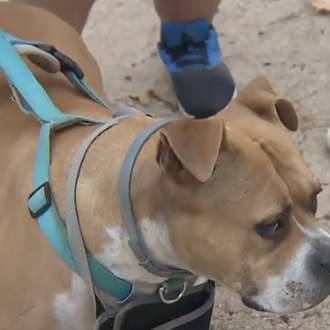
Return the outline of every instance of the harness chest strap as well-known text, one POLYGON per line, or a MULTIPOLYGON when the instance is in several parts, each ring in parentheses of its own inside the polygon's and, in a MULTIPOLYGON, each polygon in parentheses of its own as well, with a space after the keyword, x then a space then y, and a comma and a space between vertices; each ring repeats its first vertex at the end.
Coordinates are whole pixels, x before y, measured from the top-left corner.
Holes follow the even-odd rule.
POLYGON ((215 289, 214 282, 208 281, 209 282, 196 286, 190 287, 183 298, 175 304, 167 305, 162 303, 154 296, 143 296, 126 304, 120 310, 115 317, 111 317, 111 314, 104 313, 95 325, 94 330, 173 330, 209 330, 211 320, 214 301, 215 289))
MULTIPOLYGON (((144 144, 154 132, 176 119, 176 117, 171 117, 153 123, 140 133, 131 146, 125 158, 120 177, 120 195, 121 207, 126 228, 130 237, 129 242, 132 249, 140 263, 150 272, 162 277, 174 277, 177 281, 170 281, 164 283, 164 287, 159 288, 161 296, 165 302, 164 289, 166 294, 168 290, 172 292, 178 291, 177 299, 181 297, 185 290, 185 283, 184 278, 190 274, 181 270, 167 268, 151 259, 147 253, 147 248, 144 244, 144 241, 135 221, 130 196, 130 190, 133 167, 137 157, 144 144)), ((89 267, 88 258, 80 230, 79 221, 76 205, 76 192, 80 171, 85 157, 91 145, 101 134, 127 117, 132 115, 129 111, 127 115, 112 119, 98 129, 82 143, 74 156, 67 181, 66 194, 67 235, 73 258, 78 266, 80 275, 86 279, 85 283, 93 283, 99 288, 106 292, 114 292, 107 287, 111 284, 106 273, 100 274, 96 273, 93 268, 89 267), (106 276, 103 280, 99 275, 106 276)), ((127 300, 132 292, 123 300, 127 300)), ((117 290, 121 290, 118 285, 117 290)))
MULTIPOLYGON (((50 182, 50 131, 54 129, 58 129, 76 124, 102 124, 105 122, 95 119, 82 116, 73 116, 62 113, 52 102, 44 90, 40 85, 12 45, 20 44, 33 46, 38 43, 25 41, 6 34, 0 28, 0 67, 10 84, 22 97, 22 103, 27 111, 33 114, 41 123, 41 128, 37 153, 34 180, 34 190, 29 197, 28 202, 30 212, 32 217, 38 220, 38 224, 44 233, 47 239, 60 256, 77 274, 79 271, 71 254, 70 247, 67 240, 66 226, 59 216, 55 201, 53 199, 50 182)), ((114 292, 115 298, 120 300, 123 295, 129 295, 131 288, 131 284, 116 277, 107 269, 91 256, 90 261, 91 268, 95 269, 97 273, 103 274, 106 273, 108 277, 113 277, 114 292), (121 288, 121 295, 115 293, 118 291, 117 287, 121 288)), ((73 72, 66 72, 67 77, 76 74, 73 72)), ((105 102, 99 101, 101 105, 105 106, 105 102)), ((92 90, 89 94, 93 94, 92 90)))

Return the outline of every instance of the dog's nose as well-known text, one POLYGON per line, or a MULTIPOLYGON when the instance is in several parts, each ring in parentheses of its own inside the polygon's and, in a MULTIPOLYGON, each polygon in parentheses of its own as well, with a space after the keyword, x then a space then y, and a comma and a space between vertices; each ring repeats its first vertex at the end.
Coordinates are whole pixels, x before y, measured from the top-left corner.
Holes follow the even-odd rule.
POLYGON ((322 268, 325 272, 330 275, 330 248, 329 246, 327 250, 326 248, 323 252, 320 253, 320 264, 322 268))
POLYGON ((328 261, 324 261, 321 263, 321 267, 330 275, 330 262, 328 261))
POLYGON ((328 275, 330 280, 330 239, 325 239, 327 240, 318 240, 316 244, 315 245, 314 263, 314 267, 323 273, 323 275, 328 275))

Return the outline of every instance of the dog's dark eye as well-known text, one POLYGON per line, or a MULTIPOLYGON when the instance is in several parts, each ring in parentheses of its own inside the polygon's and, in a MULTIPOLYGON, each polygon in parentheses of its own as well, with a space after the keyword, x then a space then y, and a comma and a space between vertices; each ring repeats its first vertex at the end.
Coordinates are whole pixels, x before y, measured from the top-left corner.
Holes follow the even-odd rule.
POLYGON ((286 205, 288 206, 283 207, 282 211, 276 215, 273 219, 277 219, 272 221, 269 219, 263 221, 256 224, 254 228, 257 234, 261 237, 265 239, 276 241, 281 241, 285 237, 288 232, 290 228, 290 217, 292 213, 292 209, 291 205, 286 205))
POLYGON ((285 229, 285 221, 281 220, 277 220, 269 223, 264 223, 264 222, 257 224, 255 227, 257 234, 263 238, 268 239, 275 239, 281 237, 285 229))

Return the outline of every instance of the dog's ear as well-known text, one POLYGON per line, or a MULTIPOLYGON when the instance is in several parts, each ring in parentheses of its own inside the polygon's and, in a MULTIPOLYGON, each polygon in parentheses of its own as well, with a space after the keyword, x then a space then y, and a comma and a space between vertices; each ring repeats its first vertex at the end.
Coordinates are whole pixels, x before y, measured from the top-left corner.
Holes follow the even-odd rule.
POLYGON ((157 160, 160 166, 170 175, 178 177, 181 172, 186 170, 195 177, 198 181, 203 182, 207 181, 211 176, 217 161, 221 145, 223 143, 225 130, 224 121, 219 118, 211 118, 202 120, 183 119, 172 123, 161 131, 158 145, 157 156, 157 160))
POLYGON ((244 88, 239 92, 235 100, 247 107, 266 120, 273 122, 280 120, 285 127, 291 131, 296 131, 298 128, 298 119, 296 110, 290 101, 284 98, 279 97, 274 91, 270 83, 266 77, 260 75, 255 78, 244 88))

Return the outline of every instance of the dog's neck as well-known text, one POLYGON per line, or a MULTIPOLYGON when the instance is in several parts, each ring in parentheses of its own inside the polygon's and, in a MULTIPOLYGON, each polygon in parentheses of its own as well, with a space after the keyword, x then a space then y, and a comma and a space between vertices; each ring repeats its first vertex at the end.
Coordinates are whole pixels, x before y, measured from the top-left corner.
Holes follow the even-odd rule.
MULTIPOLYGON (((142 151, 141 156, 136 164, 133 172, 131 198, 136 224, 142 235, 144 241, 152 258, 165 265, 174 267, 183 268, 183 264, 174 252, 170 239, 167 225, 168 221, 164 212, 162 211, 165 201, 164 197, 159 190, 160 182, 160 171, 155 161, 149 157, 142 151)), ((155 284, 163 282, 164 278, 153 275, 140 266, 135 256, 128 243, 129 236, 126 228, 123 223, 118 196, 118 180, 116 184, 109 184, 107 188, 109 192, 103 196, 111 196, 116 199, 111 201, 106 197, 110 208, 114 209, 115 205, 120 212, 120 220, 118 212, 111 212, 117 219, 113 219, 107 223, 104 227, 106 234, 101 253, 98 253, 97 256, 103 264, 115 273, 119 277, 129 281, 142 287, 146 284, 155 284)), ((151 289, 155 285, 146 285, 146 288, 151 289)), ((113 172, 114 178, 118 177, 118 173, 113 172)))
MULTIPOLYGON (((132 283, 143 293, 154 291, 158 283, 164 282, 164 278, 158 277, 145 270, 138 262, 128 243, 129 236, 123 222, 118 195, 118 177, 122 162, 122 152, 117 154, 116 145, 121 148, 117 142, 111 140, 116 134, 114 126, 113 132, 105 133, 109 135, 98 140, 92 145, 83 164, 78 184, 77 208, 81 227, 87 248, 99 261, 117 276, 132 283), (107 147, 101 142, 107 139, 107 146, 111 145, 109 153, 104 153, 107 147)), ((169 237, 167 227, 167 220, 159 205, 163 204, 162 196, 156 196, 157 186, 159 185, 160 171, 156 162, 142 152, 135 167, 132 183, 132 199, 135 210, 136 222, 141 232, 150 254, 158 261, 168 266, 180 268, 185 268, 173 250, 169 237)), ((66 173, 71 164, 72 155, 77 149, 80 144, 76 142, 74 147, 67 144, 68 152, 61 150, 60 157, 54 157, 57 163, 52 166, 58 168, 66 168, 66 173)), ((86 127, 81 129, 81 134, 77 129, 73 129, 70 137, 63 134, 63 139, 81 141, 82 136, 86 137, 96 128, 86 127)), ((65 214, 63 208, 64 203, 63 194, 58 195, 61 214, 65 214)), ((64 188, 64 181, 60 187, 55 187, 58 192, 64 188)), ((58 144, 62 138, 60 135, 58 144)), ((63 173, 63 178, 67 177, 63 173)))
MULTIPOLYGON (((99 260, 117 276, 132 283, 142 291, 153 291, 156 285, 164 281, 164 278, 159 277, 152 274, 139 265, 128 243, 128 234, 127 229, 119 226, 113 226, 105 229, 109 240, 104 245, 104 252, 96 256, 99 260)), ((152 219, 146 218, 141 220, 138 225, 144 240, 150 252, 154 258, 164 264, 178 267, 182 266, 171 246, 168 235, 166 221, 161 220, 155 221, 152 219)))

